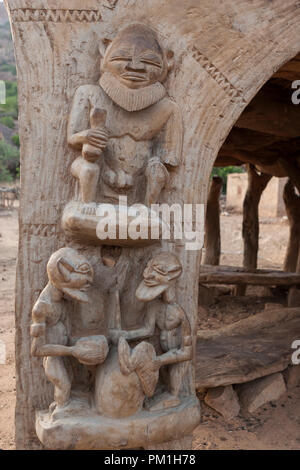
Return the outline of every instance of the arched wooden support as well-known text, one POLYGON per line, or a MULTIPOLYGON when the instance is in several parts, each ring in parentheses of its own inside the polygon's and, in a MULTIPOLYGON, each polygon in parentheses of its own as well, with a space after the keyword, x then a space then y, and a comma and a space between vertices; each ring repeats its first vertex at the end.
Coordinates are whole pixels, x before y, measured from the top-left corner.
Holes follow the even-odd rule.
POLYGON ((288 245, 284 263, 284 271, 289 272, 295 272, 297 264, 297 258, 299 250, 300 244, 300 222, 299 218, 300 210, 300 197, 296 194, 294 186, 290 178, 285 186, 283 196, 290 227, 290 231, 288 245))
MULTIPOLYGON (((243 267, 248 270, 253 272, 257 267, 258 244, 259 236, 259 220, 258 209, 261 196, 272 176, 262 173, 259 175, 254 166, 250 164, 251 165, 247 165, 248 179, 248 188, 245 197, 243 207, 243 226, 242 231, 244 246, 243 267)), ((236 295, 244 295, 246 290, 246 286, 238 286, 236 289, 236 295)))
POLYGON ((219 265, 220 261, 221 246, 220 229, 220 196, 223 184, 223 178, 215 176, 212 180, 208 199, 207 204, 206 220, 205 231, 205 253, 204 264, 213 265, 219 265))

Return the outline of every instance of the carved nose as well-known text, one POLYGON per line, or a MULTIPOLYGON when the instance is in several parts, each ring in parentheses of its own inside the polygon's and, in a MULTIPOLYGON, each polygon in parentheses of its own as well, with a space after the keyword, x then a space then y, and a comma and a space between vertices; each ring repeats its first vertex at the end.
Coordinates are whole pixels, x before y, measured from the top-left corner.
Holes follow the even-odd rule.
POLYGON ((145 66, 144 65, 139 59, 133 57, 131 61, 129 63, 128 61, 127 68, 128 70, 139 71, 143 71, 145 70, 145 66))

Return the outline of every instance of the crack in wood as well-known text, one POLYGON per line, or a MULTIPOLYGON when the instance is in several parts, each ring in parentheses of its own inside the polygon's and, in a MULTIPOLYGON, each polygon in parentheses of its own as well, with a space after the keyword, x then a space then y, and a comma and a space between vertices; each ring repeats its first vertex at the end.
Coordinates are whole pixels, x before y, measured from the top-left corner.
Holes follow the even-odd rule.
POLYGON ((219 85, 231 99, 233 101, 239 102, 246 103, 243 97, 243 91, 236 89, 220 70, 203 54, 193 45, 192 52, 192 56, 219 85))
POLYGON ((47 22, 62 23, 66 22, 75 23, 95 23, 102 20, 101 14, 99 10, 74 10, 52 9, 38 9, 20 8, 11 11, 12 19, 13 22, 47 22))

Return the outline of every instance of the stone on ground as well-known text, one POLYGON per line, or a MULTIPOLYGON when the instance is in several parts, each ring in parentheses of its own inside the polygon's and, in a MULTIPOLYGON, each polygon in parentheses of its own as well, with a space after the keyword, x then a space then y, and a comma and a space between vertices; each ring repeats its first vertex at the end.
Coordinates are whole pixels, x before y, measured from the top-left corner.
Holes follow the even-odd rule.
POLYGON ((294 388, 299 385, 300 385, 300 365, 295 365, 290 367, 283 372, 284 378, 288 389, 290 389, 294 388))
POLYGON ((224 419, 229 420, 239 415, 240 408, 239 401, 236 393, 233 389, 232 385, 224 386, 209 389, 206 395, 204 400, 207 405, 222 415, 224 419))
POLYGON ((274 401, 280 398, 286 391, 286 386, 283 377, 282 373, 276 373, 253 381, 248 383, 241 386, 239 390, 239 396, 242 407, 250 413, 254 412, 263 405, 271 401, 274 401))

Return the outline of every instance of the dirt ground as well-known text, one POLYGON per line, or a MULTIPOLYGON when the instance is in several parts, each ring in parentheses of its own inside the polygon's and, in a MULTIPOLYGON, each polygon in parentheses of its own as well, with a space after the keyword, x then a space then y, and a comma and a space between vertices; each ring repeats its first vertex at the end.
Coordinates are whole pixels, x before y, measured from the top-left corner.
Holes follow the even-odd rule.
MULTIPOLYGON (((202 412, 202 422, 194 433, 194 449, 201 450, 224 449, 300 449, 300 387, 288 391, 279 401, 262 407, 253 415, 242 415, 231 421, 227 422, 218 414, 201 402, 202 412)), ((6 345, 7 351, 6 365, 0 365, 0 449, 14 449, 14 414, 15 392, 14 349, 14 297, 15 271, 17 251, 18 228, 17 211, 10 213, 0 212, 0 338, 6 345)), ((207 316, 201 316, 201 328, 215 328, 238 320, 263 309, 268 293, 261 292, 261 298, 253 297, 254 292, 249 289, 247 298, 234 299, 224 295, 218 304, 207 309, 207 316)), ((260 227, 260 240, 259 267, 266 268, 282 268, 288 234, 288 226, 285 219, 262 219, 260 227)), ((234 265, 242 265, 242 244, 241 229, 242 219, 240 215, 223 213, 221 217, 222 237, 222 253, 221 264, 234 265)))

